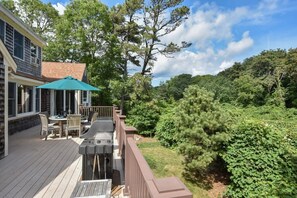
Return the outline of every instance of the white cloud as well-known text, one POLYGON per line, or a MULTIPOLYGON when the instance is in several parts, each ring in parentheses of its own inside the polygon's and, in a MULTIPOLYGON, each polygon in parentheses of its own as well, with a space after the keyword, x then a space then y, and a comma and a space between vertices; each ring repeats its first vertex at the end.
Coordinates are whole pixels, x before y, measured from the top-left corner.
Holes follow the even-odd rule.
POLYGON ((58 11, 60 15, 63 15, 66 8, 66 6, 64 4, 60 3, 55 3, 57 4, 52 4, 53 7, 58 11))
POLYGON ((219 67, 219 69, 215 72, 218 73, 230 67, 234 64, 234 61, 230 60, 232 61, 223 61, 219 67))
POLYGON ((273 10, 277 9, 280 2, 279 0, 263 0, 259 3, 258 8, 260 10, 273 10))
POLYGON ((155 81, 160 80, 168 79, 173 76, 185 73, 194 75, 215 74, 227 68, 232 66, 235 61, 241 61, 237 59, 254 46, 254 40, 250 35, 251 30, 247 29, 242 32, 240 38, 240 32, 235 28, 239 25, 244 24, 259 24, 264 22, 270 15, 278 13, 279 5, 284 5, 283 1, 275 0, 261 0, 258 5, 237 7, 233 9, 225 9, 218 6, 214 3, 207 3, 202 5, 198 3, 191 7, 192 12, 187 21, 170 34, 164 37, 163 41, 167 43, 173 41, 177 43, 184 41, 192 42, 192 46, 188 49, 176 54, 174 58, 167 58, 159 55, 158 58, 153 69, 153 73, 155 77, 155 81))
POLYGON ((250 37, 248 32, 244 32, 240 41, 230 41, 225 49, 216 50, 212 47, 209 47, 203 50, 197 51, 196 52, 187 50, 181 52, 176 54, 174 58, 167 58, 163 56, 159 56, 157 61, 153 70, 154 76, 159 77, 165 77, 169 78, 173 76, 185 73, 195 75, 215 74, 223 70, 232 66, 234 62, 233 58, 249 49, 253 46, 253 39, 250 37))
POLYGON ((248 11, 246 7, 240 7, 230 11, 223 11, 218 8, 215 4, 204 4, 195 12, 191 14, 186 22, 179 27, 176 31, 164 38, 164 41, 168 43, 173 40, 178 43, 185 41, 189 41, 193 43, 194 47, 199 49, 204 48, 212 44, 213 39, 219 41, 231 39, 233 36, 232 31, 232 27, 240 21, 247 15, 248 11))
POLYGON ((241 40, 237 42, 235 41, 230 42, 225 50, 220 50, 219 53, 220 56, 224 56, 226 58, 233 57, 236 55, 240 54, 244 52, 248 49, 253 46, 254 41, 253 40, 249 35, 249 33, 248 31, 243 33, 242 38, 241 40))

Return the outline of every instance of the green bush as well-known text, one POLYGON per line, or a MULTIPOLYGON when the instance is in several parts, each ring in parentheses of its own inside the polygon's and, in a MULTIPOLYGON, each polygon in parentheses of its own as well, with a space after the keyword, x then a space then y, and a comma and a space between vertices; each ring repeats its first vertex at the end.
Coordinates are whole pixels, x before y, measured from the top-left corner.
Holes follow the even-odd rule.
POLYGON ((292 154, 297 150, 293 143, 286 139, 284 134, 267 124, 252 121, 240 123, 235 129, 231 141, 223 158, 227 163, 228 170, 231 174, 231 183, 228 187, 226 195, 228 197, 297 197, 296 184, 297 179, 296 170, 296 156, 292 154), (289 150, 288 148, 293 148, 293 150, 289 150))
POLYGON ((156 130, 156 136, 160 142, 162 146, 168 147, 172 147, 176 146, 177 142, 176 131, 175 119, 175 115, 173 110, 171 107, 170 110, 166 113, 160 116, 159 122, 157 123, 156 130))
POLYGON ((179 102, 176 112, 176 121, 178 137, 181 142, 179 145, 179 151, 186 157, 184 162, 185 168, 184 175, 186 179, 196 181, 202 177, 205 177, 211 166, 219 162, 220 154, 225 150, 224 144, 228 139, 228 123, 224 113, 220 109, 218 103, 213 99, 214 95, 204 89, 202 89, 197 86, 189 86, 184 93, 184 97, 179 102))
POLYGON ((136 127, 140 135, 153 136, 155 132, 155 128, 157 123, 159 119, 159 108, 153 103, 155 102, 141 102, 143 103, 136 104, 128 113, 127 120, 126 120, 129 125, 136 127))

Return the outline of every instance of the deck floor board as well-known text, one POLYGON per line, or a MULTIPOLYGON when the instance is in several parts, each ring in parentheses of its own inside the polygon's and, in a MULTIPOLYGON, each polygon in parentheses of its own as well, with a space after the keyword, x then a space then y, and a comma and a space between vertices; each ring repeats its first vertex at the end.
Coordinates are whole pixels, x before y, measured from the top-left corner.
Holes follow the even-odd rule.
POLYGON ((60 139, 58 138, 45 141, 39 137, 40 126, 37 126, 15 134, 9 137, 9 155, 6 157, 0 160, 0 197, 64 197, 70 197, 75 186, 81 175, 81 157, 78 153, 78 147, 82 140, 78 138, 60 139))

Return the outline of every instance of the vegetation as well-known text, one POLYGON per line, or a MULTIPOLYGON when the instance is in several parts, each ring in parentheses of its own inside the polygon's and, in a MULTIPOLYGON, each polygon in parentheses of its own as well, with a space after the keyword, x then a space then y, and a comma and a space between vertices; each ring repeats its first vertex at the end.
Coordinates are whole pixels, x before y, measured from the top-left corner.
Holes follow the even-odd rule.
POLYGON ((39 0, 26 1, 0 0, 0 2, 17 15, 49 44, 44 50, 44 60, 55 61, 83 62, 87 64, 88 75, 92 83, 102 89, 97 98, 98 104, 110 105, 112 102, 120 106, 127 117, 127 122, 137 128, 140 134, 147 136, 156 136, 160 142, 140 145, 142 151, 157 148, 158 155, 145 154, 148 162, 157 175, 176 173, 185 181, 194 194, 203 192, 196 190, 197 186, 209 182, 212 174, 220 174, 223 178, 230 177, 230 182, 225 197, 297 197, 296 187, 297 157, 297 126, 296 122, 297 110, 297 49, 284 50, 280 49, 264 51, 215 75, 192 76, 188 74, 176 76, 157 87, 151 87, 152 70, 158 54, 169 56, 191 45, 185 41, 180 44, 174 43, 161 43, 162 38, 172 32, 185 21, 190 9, 182 4, 183 0, 161 0, 157 1, 129 0, 110 9, 98 0, 74 0, 67 4, 65 12, 62 16, 49 4, 45 4, 39 0), (170 166, 166 163, 167 155, 171 155, 170 166), (138 67, 139 73, 135 73, 130 66, 138 67))
POLYGON ((224 152, 224 143, 228 140, 227 125, 227 121, 223 114, 220 110, 217 103, 213 100, 213 94, 196 86, 191 86, 185 90, 184 98, 180 100, 177 110, 178 114, 176 114, 175 120, 177 127, 177 131, 180 143, 179 144, 179 149, 184 158, 184 164, 185 168, 184 173, 185 177, 190 180, 195 181, 199 178, 205 178, 210 169, 210 165, 215 164, 219 161, 220 153, 224 152))
POLYGON ((177 130, 176 123, 174 119, 176 110, 173 107, 173 105, 170 105, 166 113, 163 112, 156 126, 156 136, 159 140, 161 144, 162 145, 166 147, 176 147, 178 143, 177 130))
POLYGON ((265 197, 269 196, 274 197, 294 197, 297 193, 294 184, 297 180, 297 176, 294 172, 296 168, 286 148, 287 140, 281 132, 266 124, 253 121, 255 122, 249 122, 241 123, 235 128, 234 133, 227 149, 227 153, 223 156, 228 165, 228 170, 232 175, 230 184, 226 195, 232 197, 265 197))

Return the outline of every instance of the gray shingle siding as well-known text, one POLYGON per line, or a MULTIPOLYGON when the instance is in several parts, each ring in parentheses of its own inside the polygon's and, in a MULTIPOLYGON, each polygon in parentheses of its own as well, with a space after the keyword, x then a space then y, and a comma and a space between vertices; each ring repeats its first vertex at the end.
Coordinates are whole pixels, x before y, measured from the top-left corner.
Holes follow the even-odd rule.
POLYGON ((6 24, 5 43, 5 45, 8 50, 14 59, 14 60, 16 63, 17 67, 17 71, 28 74, 35 77, 41 77, 41 49, 42 48, 38 47, 38 54, 39 62, 36 66, 31 64, 31 42, 28 38, 24 36, 25 43, 24 48, 24 60, 14 57, 13 53, 14 45, 14 39, 13 37, 14 33, 14 28, 7 23, 6 24))

